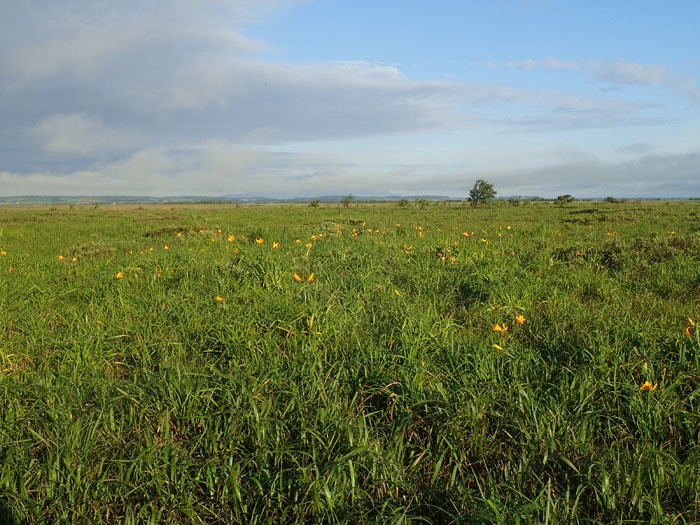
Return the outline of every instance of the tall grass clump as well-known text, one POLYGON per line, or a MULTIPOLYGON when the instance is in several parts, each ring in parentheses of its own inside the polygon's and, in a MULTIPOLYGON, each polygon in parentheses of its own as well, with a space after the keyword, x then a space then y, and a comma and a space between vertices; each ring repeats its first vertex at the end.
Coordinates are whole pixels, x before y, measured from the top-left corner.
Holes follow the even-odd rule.
POLYGON ((494 205, 486 208, 354 204, 350 206, 193 206, 0 208, 0 523, 694 523, 700 520, 700 227, 697 203, 570 203, 563 207, 537 201, 527 206, 494 205))

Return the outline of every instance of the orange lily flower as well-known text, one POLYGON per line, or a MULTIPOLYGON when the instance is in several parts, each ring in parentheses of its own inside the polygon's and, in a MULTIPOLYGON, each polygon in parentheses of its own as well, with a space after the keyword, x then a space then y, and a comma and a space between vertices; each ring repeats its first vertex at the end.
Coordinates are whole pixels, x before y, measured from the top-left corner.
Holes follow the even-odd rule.
POLYGON ((652 384, 651 381, 646 380, 641 386, 640 389, 642 391, 653 391, 657 389, 658 385, 658 383, 656 383, 652 384))

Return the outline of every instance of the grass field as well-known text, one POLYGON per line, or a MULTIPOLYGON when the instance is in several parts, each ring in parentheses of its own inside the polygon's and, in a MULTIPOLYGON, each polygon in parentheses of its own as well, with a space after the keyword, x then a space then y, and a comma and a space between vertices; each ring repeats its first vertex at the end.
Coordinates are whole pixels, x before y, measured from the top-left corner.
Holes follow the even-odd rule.
POLYGON ((356 204, 349 206, 132 206, 0 208, 0 523, 432 523, 697 523, 700 519, 700 335, 695 323, 700 323, 700 201, 626 203, 577 202, 560 208, 544 201, 473 209, 460 203, 356 204))

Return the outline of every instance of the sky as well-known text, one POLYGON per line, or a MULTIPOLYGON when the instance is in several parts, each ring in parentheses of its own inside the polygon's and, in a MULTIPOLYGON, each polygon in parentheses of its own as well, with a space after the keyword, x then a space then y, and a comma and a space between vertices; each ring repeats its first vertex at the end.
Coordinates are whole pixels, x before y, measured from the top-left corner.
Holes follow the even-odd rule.
POLYGON ((700 197, 700 4, 697 0, 261 0, 85 0, 0 0, 0 196, 55 195, 207 196, 254 195, 280 198, 330 195, 466 197, 477 178, 492 183, 500 197, 572 195, 577 198, 639 198, 700 197))

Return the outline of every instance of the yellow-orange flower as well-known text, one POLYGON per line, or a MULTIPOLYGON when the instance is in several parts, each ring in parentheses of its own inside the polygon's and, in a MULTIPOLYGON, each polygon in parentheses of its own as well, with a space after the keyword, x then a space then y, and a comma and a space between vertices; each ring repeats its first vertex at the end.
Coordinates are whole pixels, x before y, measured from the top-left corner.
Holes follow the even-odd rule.
POLYGON ((296 273, 293 273, 293 279, 297 282, 307 282, 309 283, 314 281, 315 279, 314 273, 309 274, 309 276, 305 279, 304 279, 296 273))
POLYGON ((57 259, 59 260, 57 261, 64 261, 66 259, 65 256, 61 255, 58 255, 57 259))
POLYGON ((228 242, 234 242, 235 238, 236 237, 232 234, 229 234, 227 238, 228 242))
POLYGON ((302 282, 303 280, 297 273, 293 273, 293 279, 297 282, 302 282))
POLYGON ((524 324, 526 320, 524 316, 522 315, 518 315, 515 319, 516 324, 521 326, 524 325, 524 324))
POLYGON ((122 272, 120 271, 116 273, 115 278, 118 279, 122 279, 124 276, 122 272))
POLYGON ((77 257, 73 256, 75 257, 72 257, 71 262, 72 263, 78 262, 77 261, 77 257))
POLYGON ((169 250, 169 247, 166 243, 163 247, 164 250, 169 250))
POLYGON ((7 252, 3 250, 4 251, 0 251, 0 256, 5 257, 7 254, 7 252))
POLYGON ((263 244, 265 242, 263 238, 256 238, 255 241, 258 244, 263 244))
POLYGON ((273 242, 272 244, 272 248, 274 249, 278 249, 280 247, 280 243, 278 242, 273 242))
POLYGON ((656 383, 652 384, 651 381, 646 380, 641 386, 640 389, 642 391, 653 391, 657 389, 658 385, 658 383, 656 383))
POLYGON ((494 348, 498 350, 503 351, 506 350, 501 346, 497 344, 492 344, 493 348, 494 348))
POLYGON ((223 297, 219 295, 216 295, 215 300, 220 303, 226 303, 226 299, 223 297))
POLYGON ((508 330, 508 326, 505 324, 501 326, 501 325, 497 323, 492 327, 493 331, 503 334, 508 330))

